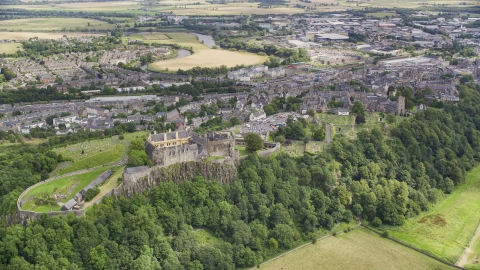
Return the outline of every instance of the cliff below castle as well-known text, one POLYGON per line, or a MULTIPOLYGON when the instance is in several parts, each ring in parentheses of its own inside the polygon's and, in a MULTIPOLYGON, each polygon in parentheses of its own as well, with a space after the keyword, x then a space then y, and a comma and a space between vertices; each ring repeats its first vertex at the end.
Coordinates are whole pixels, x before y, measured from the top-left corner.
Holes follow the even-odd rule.
POLYGON ((177 184, 182 181, 194 179, 198 174, 210 181, 216 181, 222 184, 230 183, 233 179, 237 177, 237 168, 232 164, 222 164, 206 162, 185 162, 164 167, 160 166, 156 166, 142 171, 131 173, 124 173, 123 178, 123 185, 116 189, 115 195, 121 195, 128 197, 141 193, 146 190, 150 190, 161 182, 165 182, 172 181, 177 184))

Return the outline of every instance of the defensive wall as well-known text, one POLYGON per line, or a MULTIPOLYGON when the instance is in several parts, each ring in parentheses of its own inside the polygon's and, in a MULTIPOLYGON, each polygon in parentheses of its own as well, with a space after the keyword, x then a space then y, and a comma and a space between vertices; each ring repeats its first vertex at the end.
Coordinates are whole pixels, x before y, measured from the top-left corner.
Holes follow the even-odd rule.
MULTIPOLYGON (((116 197, 121 196, 129 197, 141 193, 146 190, 150 190, 161 182, 173 181, 177 184, 186 179, 191 180, 197 176, 201 175, 210 181, 217 181, 223 184, 229 183, 237 177, 237 167, 240 162, 244 160, 247 156, 238 157, 237 155, 233 158, 228 158, 220 160, 208 161, 199 161, 185 162, 167 166, 158 165, 144 170, 128 173, 124 170, 123 177, 123 182, 116 188, 109 191, 91 203, 91 205, 100 203, 106 197, 112 196, 116 197)), ((41 185, 57 179, 81 174, 95 170, 99 167, 90 168, 55 177, 40 182, 26 189, 19 197, 17 201, 17 213, 6 216, 6 224, 24 224, 33 219, 37 219, 45 214, 51 217, 61 215, 65 216, 71 212, 76 216, 80 217, 84 215, 85 209, 62 211, 57 211, 41 213, 27 210, 22 210, 22 205, 32 199, 33 195, 23 198, 29 191, 41 185)), ((262 157, 268 157, 275 153, 280 154, 280 143, 264 142, 265 149, 256 153, 262 157)), ((236 140, 236 145, 245 145, 244 140, 236 140)), ((127 163, 125 158, 116 165, 127 163)))

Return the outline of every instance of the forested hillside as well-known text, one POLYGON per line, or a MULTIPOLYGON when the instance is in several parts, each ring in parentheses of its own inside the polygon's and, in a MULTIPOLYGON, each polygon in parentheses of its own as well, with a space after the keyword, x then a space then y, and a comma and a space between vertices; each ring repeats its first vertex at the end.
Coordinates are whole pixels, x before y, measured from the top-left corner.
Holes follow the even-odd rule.
POLYGON ((175 185, 171 182, 162 183, 147 193, 130 198, 108 199, 89 210, 85 218, 66 217, 43 218, 25 227, 19 225, 0 230, 0 269, 46 269, 230 269, 255 265, 283 250, 289 249, 318 235, 319 230, 332 228, 336 222, 349 221, 356 215, 376 226, 382 224, 401 225, 405 220, 432 206, 443 194, 449 192, 464 181, 465 173, 475 165, 480 143, 480 85, 460 86, 461 100, 458 104, 445 104, 444 110, 432 109, 420 112, 395 126, 387 126, 386 130, 362 131, 353 141, 339 135, 332 141, 331 152, 294 158, 284 155, 265 159, 251 154, 239 167, 239 178, 225 186, 201 177, 175 185), (205 243, 194 229, 209 229, 219 240, 205 243))

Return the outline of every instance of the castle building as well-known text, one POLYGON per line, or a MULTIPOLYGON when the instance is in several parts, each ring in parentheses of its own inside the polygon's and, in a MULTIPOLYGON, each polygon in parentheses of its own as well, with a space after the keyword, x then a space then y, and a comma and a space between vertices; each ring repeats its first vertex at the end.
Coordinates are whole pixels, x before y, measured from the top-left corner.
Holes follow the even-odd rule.
POLYGON ((179 131, 157 134, 150 134, 145 144, 145 151, 155 165, 166 166, 179 163, 193 161, 197 161, 214 156, 223 156, 225 159, 238 158, 238 152, 235 148, 235 140, 232 132, 212 132, 202 135, 183 130, 179 131))

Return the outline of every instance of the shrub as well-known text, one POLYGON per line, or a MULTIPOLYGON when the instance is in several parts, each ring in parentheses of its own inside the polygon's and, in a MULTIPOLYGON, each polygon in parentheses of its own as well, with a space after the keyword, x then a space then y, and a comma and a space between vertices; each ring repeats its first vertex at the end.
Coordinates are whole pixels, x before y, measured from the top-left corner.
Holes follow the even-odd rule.
POLYGON ((97 195, 100 193, 100 190, 97 188, 93 189, 90 189, 86 191, 85 196, 85 201, 87 202, 91 200, 97 195))
POLYGON ((382 237, 387 238, 389 237, 389 235, 388 231, 383 231, 381 234, 382 237))
POLYGON ((372 222, 372 224, 371 222, 372 226, 376 227, 380 227, 382 224, 381 218, 380 220, 378 217, 375 217, 372 222))

